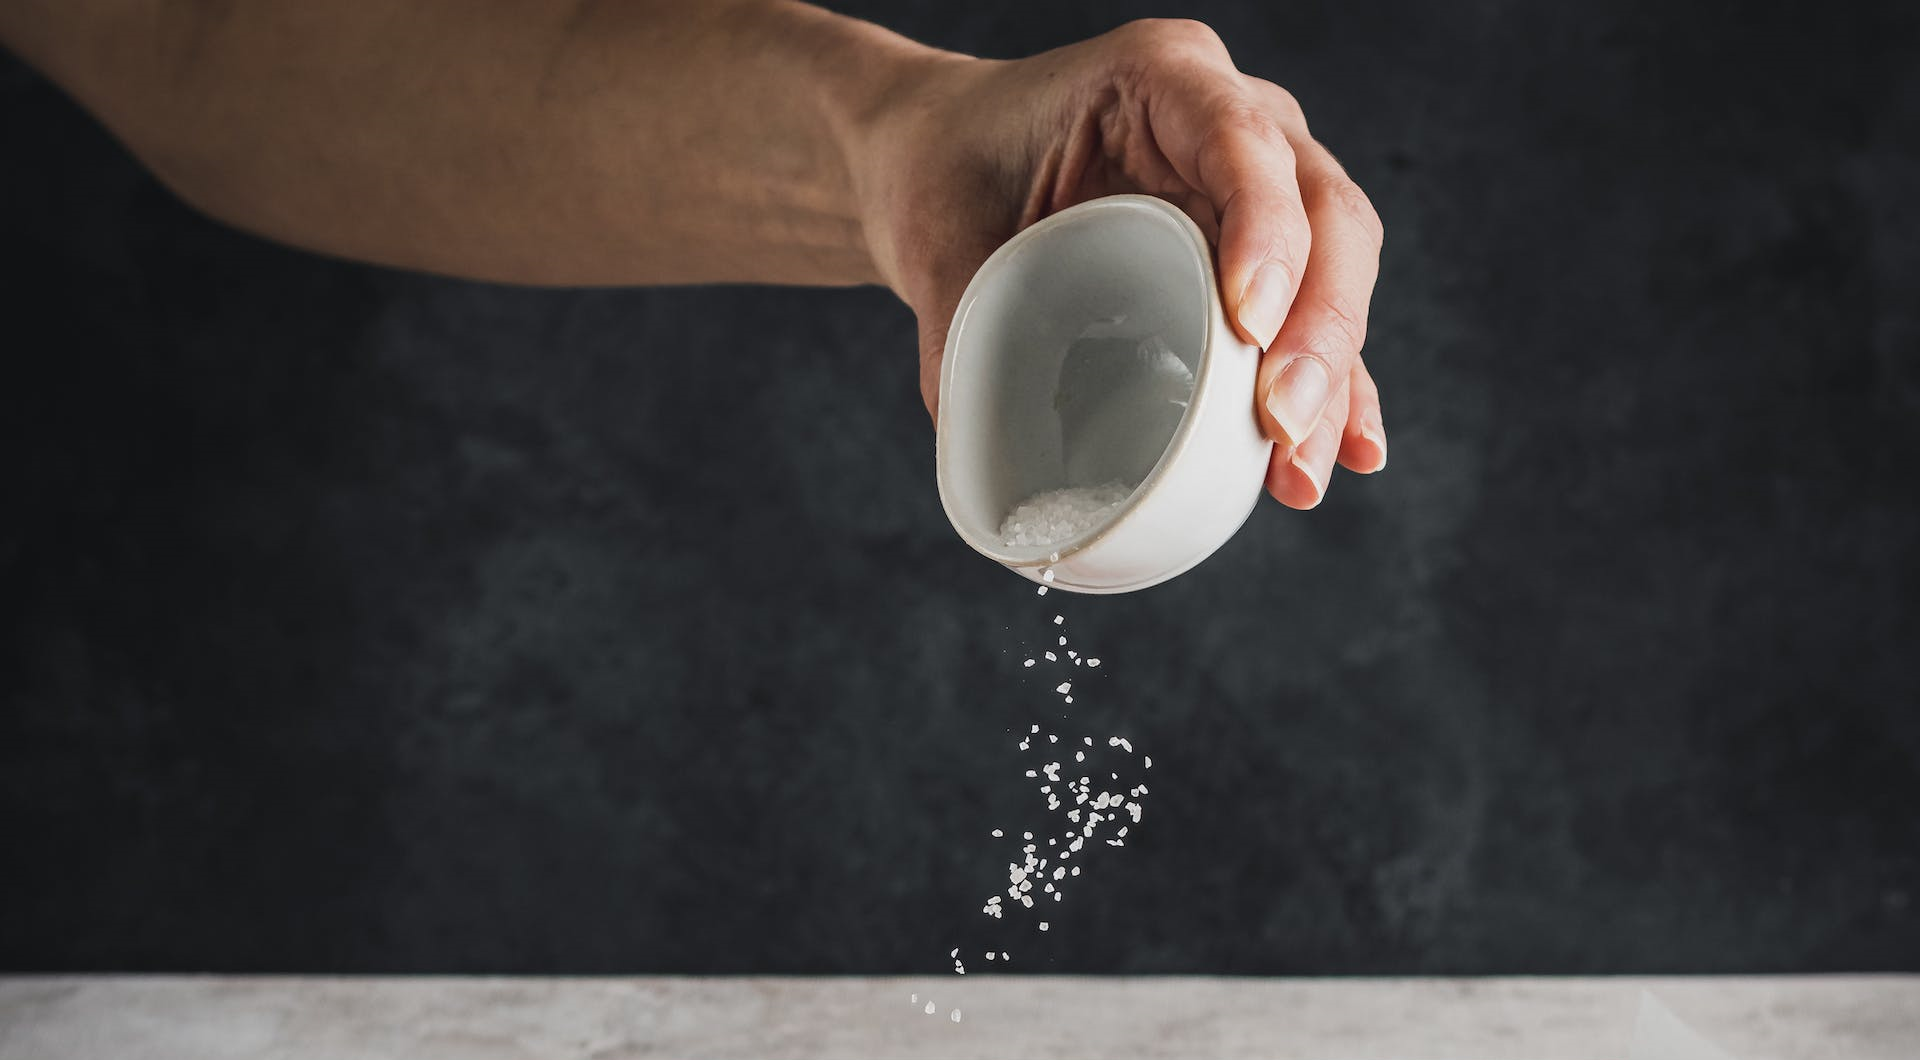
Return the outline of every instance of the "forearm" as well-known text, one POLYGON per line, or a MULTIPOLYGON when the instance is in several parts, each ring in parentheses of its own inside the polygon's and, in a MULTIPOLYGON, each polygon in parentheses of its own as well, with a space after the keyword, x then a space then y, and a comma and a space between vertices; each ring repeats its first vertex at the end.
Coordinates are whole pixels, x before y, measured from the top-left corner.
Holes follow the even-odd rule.
POLYGON ((795 3, 652 0, 234 4, 128 0, 9 6, 3 28, 10 44, 79 97, 181 196, 214 216, 279 240, 353 258, 480 278, 530 283, 621 284, 727 281, 845 284, 878 281, 855 199, 851 160, 866 124, 905 71, 934 53, 877 27, 795 3))

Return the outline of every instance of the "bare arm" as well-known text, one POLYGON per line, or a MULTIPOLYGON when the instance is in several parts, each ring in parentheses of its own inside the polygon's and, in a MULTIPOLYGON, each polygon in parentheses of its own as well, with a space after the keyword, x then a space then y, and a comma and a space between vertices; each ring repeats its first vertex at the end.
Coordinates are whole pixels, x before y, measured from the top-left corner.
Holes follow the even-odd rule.
POLYGON ((1380 220, 1283 87, 1237 70, 1223 41, 1198 22, 1146 20, 1031 58, 995 62, 933 50, 872 25, 785 0, 0 0, 0 38, 90 107, 174 190, 207 213, 273 238, 340 256, 477 278, 539 284, 648 284, 721 281, 888 285, 919 315, 923 397, 936 415, 938 368, 951 315, 971 274, 996 246, 1041 216, 1107 193, 1142 190, 1181 205, 1214 241, 1223 301, 1243 334, 1263 347, 1257 417, 1276 444, 1267 488, 1294 508, 1319 504, 1336 463, 1367 474, 1387 459, 1379 396, 1361 355, 1381 240, 1380 220))
POLYGON ((545 284, 639 284, 729 281, 846 284, 877 281, 856 208, 847 159, 854 137, 905 61, 931 52, 875 26, 795 3, 723 0, 347 0, 233 3, 226 0, 36 0, 0 4, 0 36, 80 99, 179 195, 210 214, 275 239, 351 258, 488 279, 545 284))

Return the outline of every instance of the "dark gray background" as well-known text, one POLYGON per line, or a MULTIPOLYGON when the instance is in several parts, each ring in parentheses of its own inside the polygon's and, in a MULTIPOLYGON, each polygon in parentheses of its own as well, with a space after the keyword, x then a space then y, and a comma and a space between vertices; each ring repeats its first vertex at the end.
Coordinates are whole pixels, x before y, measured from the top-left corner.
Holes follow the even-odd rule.
MULTIPOLYGON (((1398 3, 1196 3, 1248 70, 1287 84, 1378 206, 1389 229, 1370 346, 1394 446, 1383 476, 1340 479, 1316 513, 1262 506, 1236 540, 1188 577, 1124 599, 1041 599, 959 543, 938 508, 908 312, 882 290, 519 291, 355 267, 258 242, 189 213, 53 88, 12 62, 0 76, 1 431, 8 514, 0 531, 0 961, 6 968, 600 972, 937 972, 952 945, 1017 949, 1016 969, 1147 972, 1602 972, 1920 969, 1920 495, 1918 48, 1910 5, 1398 3), (1156 758, 1148 816, 1131 846, 1097 858, 1044 937, 979 916, 1007 852, 986 835, 1032 808, 1011 739, 1054 698, 1015 663, 1059 606, 1108 667, 1077 698, 1067 732, 1126 733, 1156 758)), ((1096 33, 1144 4, 867 4, 860 11, 929 42, 1010 57, 1096 33)))

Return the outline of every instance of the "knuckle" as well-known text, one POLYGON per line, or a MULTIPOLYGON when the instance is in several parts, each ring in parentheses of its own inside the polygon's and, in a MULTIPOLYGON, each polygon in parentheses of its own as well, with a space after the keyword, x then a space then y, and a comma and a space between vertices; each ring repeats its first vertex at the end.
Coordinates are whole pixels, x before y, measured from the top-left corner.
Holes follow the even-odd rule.
POLYGON ((1204 22, 1186 18, 1152 18, 1133 21, 1122 27, 1121 31, 1147 51, 1161 57, 1172 57, 1196 53, 1224 55, 1226 50, 1223 42, 1216 32, 1204 22))
POLYGON ((1366 235, 1373 249, 1379 251, 1384 239, 1384 226, 1370 199, 1358 185, 1343 176, 1329 180, 1325 192, 1332 208, 1366 235))
POLYGON ((1280 84, 1261 78, 1253 78, 1252 82, 1255 92, 1262 97, 1267 109, 1285 125, 1305 129, 1306 119, 1303 109, 1295 96, 1280 84))
POLYGON ((1314 327, 1316 334, 1315 348, 1323 350, 1342 359, 1342 364, 1346 363, 1345 359, 1355 357, 1364 344, 1367 330, 1366 315, 1338 298, 1323 298, 1318 301, 1314 327))

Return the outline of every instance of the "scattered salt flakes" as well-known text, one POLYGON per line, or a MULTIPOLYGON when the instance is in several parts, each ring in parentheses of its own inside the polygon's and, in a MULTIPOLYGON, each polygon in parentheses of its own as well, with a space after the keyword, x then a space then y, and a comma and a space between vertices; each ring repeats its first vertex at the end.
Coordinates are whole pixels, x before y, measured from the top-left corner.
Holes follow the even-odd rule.
POLYGON ((1025 775, 1030 778, 1037 777, 1038 773, 1034 770, 1030 769, 1025 771, 1025 775))
POLYGON ((1152 760, 1150 756, 1144 756, 1143 760, 1145 768, 1151 768, 1152 764, 1152 760))
POLYGON ((1093 658, 1091 657, 1087 659, 1087 665, 1091 668, 1098 668, 1101 664, 1101 660, 1098 658, 1093 658))
POLYGON ((1003 950, 1000 955, 1002 960, 1006 960, 1009 959, 1009 955, 1003 950))
POLYGON ((1048 586, 1044 585, 1038 586, 1037 595, 1045 596, 1048 591, 1048 586))
POLYGON ((1121 826, 1116 833, 1117 837, 1124 838, 1129 830, 1129 826, 1121 826))
POLYGON ((1030 746, 1029 740, 1024 739, 1017 745, 1019 750, 1028 750, 1030 746))
POLYGON ((1048 739, 1050 743, 1057 743, 1058 739, 1057 735, 1053 734, 1048 734, 1048 739))
POLYGON ((1074 866, 1071 871, 1071 875, 1077 877, 1080 873, 1080 866, 1074 866))
POLYGON ((961 1010, 956 1008, 951 1011, 950 1018, 952 1022, 957 1023, 961 1022, 962 1018, 961 1010))
POLYGON ((1061 625, 1064 621, 1064 616, 1057 614, 1054 616, 1053 623, 1056 625, 1061 625))
POLYGON ((1093 742, 1091 736, 1083 737, 1084 743, 1088 746, 1092 746, 1093 742))
POLYGON ((1126 805, 1127 810, 1135 824, 1140 822, 1142 811, 1141 805, 1137 802, 1133 801, 1129 801, 1126 805))
POLYGON ((1120 839, 1111 839, 1106 841, 1109 845, 1118 847, 1120 846, 1124 846, 1124 841, 1120 839))
POLYGON ((1080 850, 1084 841, 1084 837, 1076 836, 1072 841, 1069 847, 1069 852, 1076 852, 1080 850))
POLYGON ((992 951, 987 951, 985 954, 985 959, 989 961, 994 961, 996 958, 996 954, 992 951))
POLYGON ((1067 643, 1067 639, 1065 636, 1061 636, 1058 640, 1058 645, 1064 647, 1067 643))
POLYGON ((1003 830, 999 829, 993 829, 991 835, 996 838, 1001 838, 1004 834, 1003 830))
POLYGON ((1047 893, 1053 893, 1055 889, 1053 883, 1049 882, 1044 885, 1043 891, 1047 893))
POLYGON ((1052 879, 1059 880, 1063 877, 1066 871, 1065 866, 1057 867, 1052 875, 1052 879))
POLYGON ((1032 840, 1033 836, 1031 832, 1023 832, 1022 838, 1025 840, 1032 840))
POLYGON ((924 1012, 928 1015, 933 1015, 936 1011, 936 1004, 930 1000, 925 1004, 924 1012))
POLYGON ((1122 749, 1128 753, 1132 753, 1132 747, 1129 741, 1124 738, 1120 738, 1117 742, 1122 749))
POLYGON ((1083 751, 1076 751, 1076 761, 1085 761, 1085 755, 1083 751))
POLYGON ((957 958, 958 949, 956 946, 950 953, 950 958, 957 958))
POLYGON ((913 1004, 918 1005, 918 998, 917 991, 911 995, 911 1000, 913 1004))
POLYGON ((1067 695, 1064 699, 1065 704, 1070 704, 1073 702, 1073 698, 1071 695, 1067 695))
POLYGON ((1057 657, 1054 652, 1050 651, 1044 652, 1044 657, 1049 661, 1057 661, 1057 657))
POLYGON ((1070 692, 1072 686, 1070 682, 1063 682, 1055 688, 1056 693, 1065 694, 1070 692))
POLYGON ((1050 568, 1045 568, 1042 573, 1042 581, 1050 583, 1055 579, 1054 571, 1050 568))
POLYGON ((1066 654, 1078 664, 1078 653, 1070 649, 1066 654))
POLYGON ((1120 742, 1119 737, 1109 737, 1108 742, 1108 746, 1118 746, 1120 742))
POLYGON ((1038 927, 1040 931, 1044 932, 1049 930, 1049 924, 1046 922, 1039 922, 1038 927))
POLYGON ((1036 734, 1040 732, 1040 727, 1036 724, 1031 726, 1031 733, 1036 734))
POLYGON ((1023 666, 1028 668, 1032 667, 1036 664, 1036 660, 1029 658, 1024 660, 1023 666))
MULTIPOLYGON (((1073 664, 1077 666, 1081 665, 1081 661, 1077 658, 1073 658, 1073 664)), ((1069 654, 1072 655, 1071 651, 1069 654)))

